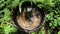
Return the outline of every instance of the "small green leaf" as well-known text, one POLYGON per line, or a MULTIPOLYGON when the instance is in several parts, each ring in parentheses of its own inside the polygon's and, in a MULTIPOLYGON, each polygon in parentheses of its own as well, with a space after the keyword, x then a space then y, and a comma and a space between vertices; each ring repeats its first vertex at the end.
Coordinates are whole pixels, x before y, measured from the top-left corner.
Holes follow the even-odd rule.
POLYGON ((60 34, 60 31, 57 33, 60 34))

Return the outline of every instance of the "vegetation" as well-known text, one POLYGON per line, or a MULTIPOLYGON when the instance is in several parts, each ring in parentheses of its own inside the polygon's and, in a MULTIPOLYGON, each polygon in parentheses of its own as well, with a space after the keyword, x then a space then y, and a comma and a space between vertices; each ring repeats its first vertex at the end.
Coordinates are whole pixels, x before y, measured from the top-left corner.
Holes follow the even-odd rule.
MULTIPOLYGON (((38 34, 60 34, 60 0, 29 0, 29 1, 33 1, 35 4, 38 3, 37 5, 41 10, 41 8, 45 8, 46 9, 45 13, 46 12, 45 18, 46 16, 46 20, 45 29, 44 26, 41 30, 41 32, 40 30, 38 34)), ((26 1, 28 0, 0 0, 0 34, 15 34, 17 32, 17 28, 14 28, 14 27, 11 21, 12 19, 11 20, 11 15, 13 11, 13 9, 17 7, 18 5, 20 9, 22 3, 25 1, 26 1)), ((31 33, 34 34, 35 34, 35 32, 31 33)))

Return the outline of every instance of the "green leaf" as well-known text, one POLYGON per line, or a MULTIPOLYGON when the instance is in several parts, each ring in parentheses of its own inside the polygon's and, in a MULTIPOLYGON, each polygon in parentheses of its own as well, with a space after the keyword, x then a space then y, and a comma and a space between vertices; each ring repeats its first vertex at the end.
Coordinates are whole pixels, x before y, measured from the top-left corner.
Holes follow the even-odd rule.
POLYGON ((11 5, 13 8, 17 6, 19 4, 19 0, 14 0, 11 5))
POLYGON ((54 6, 55 3, 51 1, 54 1, 52 0, 45 0, 46 3, 45 4, 52 6, 54 6))
POLYGON ((32 34, 36 34, 36 32, 32 32, 32 34))
POLYGON ((60 31, 57 33, 60 34, 60 31))
POLYGON ((54 19, 54 24, 52 25, 57 26, 58 26, 58 20, 56 19, 54 19))
POLYGON ((49 26, 52 26, 52 23, 49 23, 49 26))
POLYGON ((9 9, 6 8, 3 10, 5 14, 3 15, 6 16, 10 16, 11 12, 9 9))
POLYGON ((1 3, 0 5, 0 9, 4 7, 5 5, 5 3, 1 3))
POLYGON ((42 2, 42 3, 46 0, 36 0, 36 2, 42 2))

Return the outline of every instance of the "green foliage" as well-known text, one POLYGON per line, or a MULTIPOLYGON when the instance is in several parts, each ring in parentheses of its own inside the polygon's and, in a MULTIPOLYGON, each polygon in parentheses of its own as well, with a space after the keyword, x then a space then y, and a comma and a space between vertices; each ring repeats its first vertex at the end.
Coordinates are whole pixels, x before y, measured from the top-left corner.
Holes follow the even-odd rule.
POLYGON ((1 28, 0 31, 1 33, 0 34, 4 34, 2 33, 7 34, 8 34, 12 32, 16 32, 17 31, 16 27, 15 29, 10 22, 11 20, 11 15, 10 17, 11 11, 7 8, 3 9, 0 13, 1 15, 2 13, 2 17, 0 17, 0 24, 1 22, 0 27, 1 28))
MULTIPOLYGON (((10 34, 8 33, 12 34, 10 33, 15 32, 17 31, 16 27, 15 29, 12 24, 10 23, 12 23, 11 20, 11 16, 13 9, 14 8, 18 6, 20 7, 18 8, 20 8, 23 2, 27 1, 29 0, 0 0, 0 34, 10 34), (11 10, 10 11, 10 9, 11 9, 11 10)), ((59 28, 60 24, 60 0, 30 0, 28 1, 32 1, 36 4, 36 3, 40 3, 36 5, 38 6, 41 10, 41 8, 46 8, 47 12, 46 10, 46 16, 45 14, 46 18, 46 22, 48 23, 45 23, 49 26, 47 26, 48 30, 48 34, 50 34, 52 29, 55 29, 57 26, 57 28, 59 31, 58 30, 57 34, 60 34, 60 27, 59 28)), ((42 30, 37 34, 43 33, 41 34, 45 34, 45 31, 42 27, 42 30)), ((36 32, 32 33, 32 34, 36 34, 34 33, 36 32)))
POLYGON ((32 34, 36 34, 34 31, 32 34))
POLYGON ((2 26, 2 28, 4 32, 4 34, 7 34, 18 31, 16 30, 17 29, 13 27, 11 23, 2 23, 0 26, 2 26))
POLYGON ((60 34, 60 31, 57 33, 60 34))

